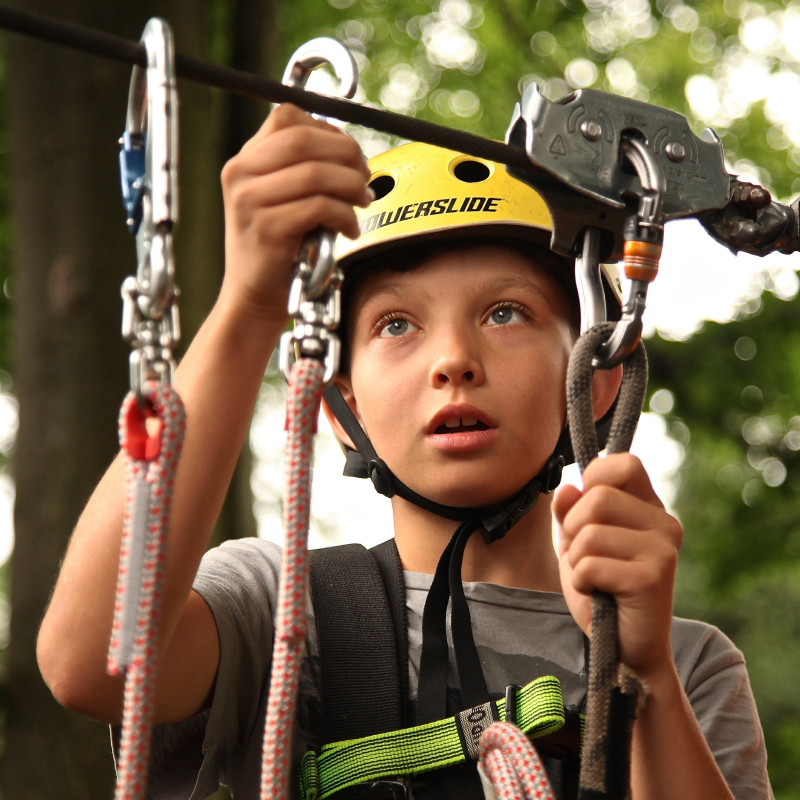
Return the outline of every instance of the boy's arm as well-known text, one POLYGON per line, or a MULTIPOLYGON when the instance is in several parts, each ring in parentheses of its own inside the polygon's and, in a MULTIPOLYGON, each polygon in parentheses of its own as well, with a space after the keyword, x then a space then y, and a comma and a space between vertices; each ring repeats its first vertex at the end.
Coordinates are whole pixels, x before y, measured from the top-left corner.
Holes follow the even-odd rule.
POLYGON ((552 506, 560 527, 560 565, 563 590, 573 616, 587 635, 591 632, 591 593, 597 589, 614 594, 618 608, 618 634, 621 660, 635 670, 651 691, 634 727, 632 761, 632 792, 634 800, 669 800, 678 796, 685 800, 732 800, 732 794, 701 731, 675 668, 670 640, 675 572, 683 534, 680 524, 664 510, 639 459, 627 454, 617 454, 593 461, 583 474, 584 491, 570 485, 560 489, 552 506))
MULTIPOLYGON (((187 428, 174 491, 163 588, 156 722, 168 722, 187 718, 205 706, 212 689, 219 658, 217 631, 209 606, 190 589, 219 511, 245 437, 266 364, 287 319, 286 306, 292 267, 304 233, 320 225, 353 237, 359 235, 353 205, 367 205, 370 199, 366 185, 370 173, 357 145, 350 137, 290 106, 278 107, 262 128, 222 172, 226 215, 226 271, 219 299, 183 359, 174 381, 187 409, 187 428)), ((71 709, 113 724, 121 719, 123 681, 105 673, 115 594, 124 504, 124 474, 119 456, 100 482, 76 526, 38 639, 37 654, 43 676, 58 700, 71 709)))

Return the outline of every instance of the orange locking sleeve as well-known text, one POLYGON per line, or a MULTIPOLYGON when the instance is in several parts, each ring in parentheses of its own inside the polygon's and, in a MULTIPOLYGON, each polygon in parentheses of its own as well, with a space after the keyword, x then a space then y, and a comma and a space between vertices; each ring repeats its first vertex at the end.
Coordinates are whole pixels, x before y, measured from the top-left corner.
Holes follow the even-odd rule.
POLYGON ((657 274, 662 249, 662 245, 639 241, 628 241, 624 242, 623 261, 626 277, 630 279, 650 282, 654 280, 657 274))

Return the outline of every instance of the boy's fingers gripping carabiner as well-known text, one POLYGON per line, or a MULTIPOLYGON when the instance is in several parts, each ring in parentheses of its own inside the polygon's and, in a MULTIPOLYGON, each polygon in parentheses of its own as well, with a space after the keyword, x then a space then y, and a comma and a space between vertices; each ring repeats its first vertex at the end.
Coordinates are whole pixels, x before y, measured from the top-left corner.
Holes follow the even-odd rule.
MULTIPOLYGON (((290 59, 283 76, 283 83, 296 88, 303 88, 313 70, 324 65, 329 65, 338 79, 340 96, 350 99, 354 96, 358 85, 358 71, 354 58, 346 46, 331 38, 319 37, 306 43, 296 50, 290 59)), ((328 288, 335 265, 334 245, 336 236, 334 232, 321 228, 308 234, 301 250, 299 265, 307 265, 303 291, 309 299, 316 299, 328 288)))
MULTIPOLYGON (((293 364, 301 357, 323 360, 325 367, 323 381, 325 386, 329 386, 338 370, 340 355, 340 341, 335 332, 340 320, 340 288, 343 277, 341 271, 336 268, 334 246, 336 235, 325 228, 318 228, 306 235, 301 246, 288 299, 288 313, 295 321, 294 331, 283 333, 280 344, 279 364, 283 377, 289 382, 293 364)), ((347 97, 352 97, 356 92, 358 76, 355 60, 347 48, 335 40, 322 37, 313 40, 300 47, 291 58, 284 75, 284 83, 302 88, 313 69, 328 63, 332 67, 340 83, 340 91, 347 97)))
MULTIPOLYGON (((336 268, 333 248, 335 237, 332 232, 320 228, 305 238, 295 270, 288 300, 288 311, 295 321, 294 331, 283 334, 280 345, 280 368, 289 385, 287 401, 287 459, 284 517, 285 543, 283 552, 274 650, 264 736, 260 796, 266 800, 284 800, 288 797, 292 746, 292 727, 305 640, 306 605, 307 540, 310 511, 310 481, 312 469, 313 439, 324 384, 330 383, 338 369, 340 343, 335 331, 340 320, 340 287, 343 273, 336 268)), ((312 69, 326 63, 331 65, 339 78, 342 90, 350 98, 355 92, 358 77, 355 62, 348 49, 334 40, 320 38, 307 43, 294 54, 285 73, 284 82, 296 86, 303 86, 312 69)))

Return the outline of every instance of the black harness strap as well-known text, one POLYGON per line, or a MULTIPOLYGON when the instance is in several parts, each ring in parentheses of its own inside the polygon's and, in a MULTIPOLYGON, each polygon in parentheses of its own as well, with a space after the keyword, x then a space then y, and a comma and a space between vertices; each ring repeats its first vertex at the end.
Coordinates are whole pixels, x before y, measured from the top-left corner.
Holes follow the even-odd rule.
POLYGON ((464 549, 471 535, 481 527, 481 519, 474 519, 459 526, 440 558, 425 605, 423 616, 423 643, 421 655, 416 719, 415 724, 433 722, 446 716, 448 652, 446 633, 446 614, 448 602, 452 601, 451 625, 455 658, 464 709, 486 704, 490 700, 472 631, 470 614, 461 578, 464 549))
MULTIPOLYGON (((357 544, 310 551, 309 579, 315 611, 321 669, 324 736, 323 744, 405 728, 413 722, 406 710, 408 694, 408 651, 405 582, 397 548, 393 538, 369 551, 357 544)), ((412 777, 386 779, 359 784, 337 792, 332 800, 407 800, 410 791, 417 800, 485 800, 474 761, 412 777)), ((440 578, 431 590, 446 609, 448 595, 454 600, 453 627, 456 650, 475 651, 471 633, 456 634, 460 617, 468 627, 470 623, 466 599, 458 588, 463 545, 456 547, 457 538, 466 542, 475 526, 463 525, 461 536, 454 536, 436 571, 440 578)), ((580 729, 576 713, 571 715, 572 724, 553 736, 550 751, 541 752, 558 798, 576 798, 580 729)), ((484 683, 481 669, 474 667, 458 669, 484 683)), ((443 631, 444 616, 436 615, 436 631, 443 631)), ((483 695, 485 687, 469 687, 468 692, 483 695)), ((446 692, 446 687, 434 680, 436 694, 446 692)), ((421 691, 428 681, 421 675, 421 691)), ((444 666, 446 671, 447 656, 445 640, 444 666)))
MULTIPOLYGON (((396 575, 392 578, 395 592, 387 593, 379 561, 361 545, 352 544, 310 551, 309 580, 316 619, 321 661, 321 686, 324 729, 323 743, 358 738, 403 728, 405 699, 398 663, 407 663, 407 643, 405 661, 399 662, 394 622, 394 612, 387 596, 397 595, 396 575)), ((405 638, 407 629, 404 623, 397 633, 405 638)), ((406 609, 403 593, 403 615, 406 609)), ((387 561, 383 552, 380 561, 387 561)))
MULTIPOLYGON (((411 722, 406 711, 408 694, 408 651, 405 582, 397 548, 393 539, 368 550, 359 545, 347 545, 310 551, 309 581, 314 605, 319 642, 324 733, 323 743, 363 737, 408 726, 411 722)), ((416 800, 484 800, 475 764, 471 762, 424 774, 411 779, 416 800)), ((335 800, 405 800, 408 796, 406 781, 390 779, 360 784, 336 793, 335 800)), ((448 571, 445 566, 444 586, 446 592, 448 571)))
POLYGON ((408 648, 408 626, 405 583, 401 561, 394 538, 393 538, 370 549, 380 569, 388 600, 395 637, 400 686, 402 727, 411 725, 407 709, 407 702, 409 695, 408 648))

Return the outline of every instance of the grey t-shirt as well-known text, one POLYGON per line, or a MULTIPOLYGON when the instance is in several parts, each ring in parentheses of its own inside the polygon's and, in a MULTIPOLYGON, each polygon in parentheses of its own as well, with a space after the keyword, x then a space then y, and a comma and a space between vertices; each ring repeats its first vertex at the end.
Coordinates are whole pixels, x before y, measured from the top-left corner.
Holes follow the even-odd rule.
MULTIPOLYGON (((156 728, 151 789, 153 800, 202 800, 222 783, 229 785, 236 800, 258 800, 261 746, 272 647, 273 621, 280 568, 280 547, 259 539, 228 541, 205 555, 193 587, 212 609, 220 638, 220 662, 211 709, 185 722, 156 728)), ((490 693, 502 693, 508 684, 524 685, 539 676, 554 675, 561 680, 566 705, 581 705, 585 695, 584 638, 561 595, 480 583, 464 583, 475 638, 490 693)), ((683 686, 709 745, 737 800, 770 800, 773 796, 767 776, 764 741, 742 654, 720 630, 701 622, 674 618, 672 630, 673 654, 683 686)), ((415 698, 421 650, 423 608, 432 576, 406 572, 410 693, 415 698)), ((319 714, 315 662, 317 647, 315 624, 310 619, 306 658, 301 676, 298 717, 307 723, 319 714)), ((309 735, 295 724, 295 751, 299 759, 309 735)), ((448 685, 458 686, 451 648, 448 685)))

